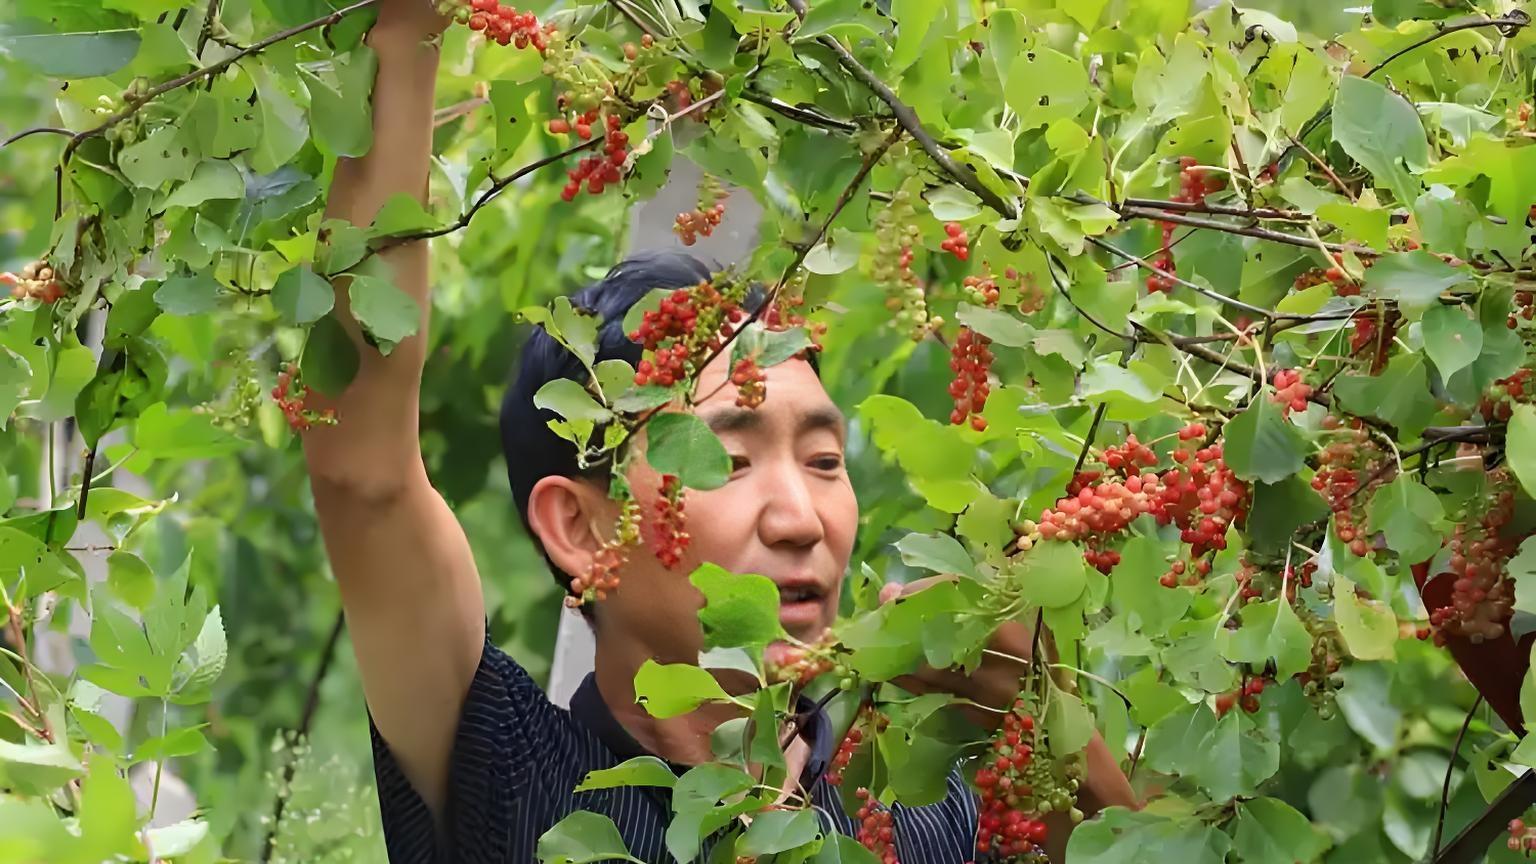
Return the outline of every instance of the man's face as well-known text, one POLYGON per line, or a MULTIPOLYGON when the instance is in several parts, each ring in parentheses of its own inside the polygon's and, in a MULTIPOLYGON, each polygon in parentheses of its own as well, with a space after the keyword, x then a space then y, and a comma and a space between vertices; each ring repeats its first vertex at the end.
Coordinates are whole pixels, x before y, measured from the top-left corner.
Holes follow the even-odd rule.
MULTIPOLYGON (((844 465, 845 421, 807 361, 793 360, 766 369, 766 400, 755 409, 736 407, 737 389, 728 382, 728 357, 722 355, 702 371, 696 392, 700 401, 694 412, 716 432, 732 459, 732 472, 726 485, 710 491, 687 490, 683 503, 690 542, 682 561, 670 570, 660 564, 648 545, 632 551, 618 590, 599 607, 600 632, 616 629, 657 656, 668 654, 671 662, 688 662, 696 657, 700 639, 696 619, 702 600, 687 578, 700 563, 711 562, 733 572, 758 574, 772 579, 780 589, 780 620, 791 635, 811 642, 835 620, 843 575, 851 554, 858 521, 858 505, 844 465)), ((660 478, 642 458, 634 458, 628 475, 645 515, 643 534, 648 542, 660 478)))

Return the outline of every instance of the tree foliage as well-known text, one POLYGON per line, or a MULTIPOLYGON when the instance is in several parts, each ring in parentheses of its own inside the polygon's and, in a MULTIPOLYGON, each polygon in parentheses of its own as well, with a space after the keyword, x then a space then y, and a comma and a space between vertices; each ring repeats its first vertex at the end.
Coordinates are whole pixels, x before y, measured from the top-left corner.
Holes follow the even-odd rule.
MULTIPOLYGON (((367 856, 338 833, 294 850, 248 778, 270 772, 289 797, 304 753, 266 753, 280 727, 311 728, 315 701, 271 665, 329 665, 333 604, 305 503, 294 429, 347 420, 310 410, 305 394, 343 390, 360 363, 332 308, 341 289, 374 349, 387 354, 417 331, 419 311, 376 254, 400 242, 435 237, 434 322, 423 403, 424 444, 435 482, 460 508, 484 558, 538 567, 527 547, 496 548, 508 510, 494 492, 494 393, 517 344, 511 314, 545 329, 587 365, 587 378, 541 389, 555 431, 622 471, 640 427, 673 502, 725 482, 729 461, 707 426, 659 407, 694 398, 693 377, 709 357, 729 350, 742 405, 762 400, 761 368, 816 350, 829 391, 856 412, 850 466, 866 508, 844 616, 825 641, 779 650, 774 593, 751 575, 696 571, 712 664, 760 675, 761 691, 730 697, 701 666, 646 665, 635 690, 658 717, 733 700, 767 729, 798 680, 823 686, 857 753, 842 768, 851 808, 925 803, 958 758, 984 797, 1035 818, 1074 811, 1083 747, 1096 726, 1151 804, 1102 814, 1072 832, 1072 861, 1408 861, 1439 845, 1438 808, 1465 824, 1533 757, 1517 726, 1529 605, 1531 496, 1536 487, 1530 215, 1536 201, 1529 17, 1503 0, 1377 1, 1366 14, 1295 4, 1191 9, 1187 0, 710 4, 610 0, 498 17, 496 3, 463 4, 446 36, 430 200, 392 199, 369 226, 322 218, 323 194, 337 160, 371 148, 372 0, 18 2, 0 30, 7 146, 0 152, 1 246, 14 296, 0 305, 0 404, 5 410, 0 571, 7 616, 0 739, 0 862, 367 856), (678 154, 706 169, 698 210, 678 218, 680 243, 710 230, 731 207, 722 180, 763 204, 762 244, 700 287, 652 299, 633 322, 646 362, 594 361, 595 322, 557 294, 617 260, 627 206, 655 192, 678 154), (922 664, 975 668, 1000 624, 1048 626, 1058 652, 1017 659, 1021 690, 1001 743, 961 722, 947 697, 910 698, 891 682, 922 664), (175 760, 213 806, 187 822, 146 830, 124 772, 175 760), (90 616, 77 674, 48 674, 27 652, 74 609, 90 616), (980 758, 1033 740, 1029 796, 997 794, 999 771, 980 758), (1495 645, 1507 661, 1481 670, 1491 711, 1480 711, 1454 663, 1495 645), (932 573, 954 577, 887 605, 878 587, 932 573), (97 712, 108 693, 139 706, 128 729, 97 712), (106 580, 90 582, 77 555, 105 555, 106 580), (769 301, 749 316, 738 308, 754 283, 769 301), (130 472, 147 480, 142 496, 113 485, 130 472)), ((642 759, 586 783, 673 785, 672 852, 683 861, 712 848, 782 861, 870 860, 864 846, 826 835, 809 811, 769 807, 784 761, 772 736, 674 778, 642 759)), ((611 823, 585 812, 554 827, 537 850, 546 862, 626 856, 611 823)), ((537 644, 552 624, 554 600, 496 612, 496 636, 537 644)), ((630 521, 617 525, 615 555, 648 555, 630 521)), ((576 589, 594 603, 611 584, 597 572, 576 589)))

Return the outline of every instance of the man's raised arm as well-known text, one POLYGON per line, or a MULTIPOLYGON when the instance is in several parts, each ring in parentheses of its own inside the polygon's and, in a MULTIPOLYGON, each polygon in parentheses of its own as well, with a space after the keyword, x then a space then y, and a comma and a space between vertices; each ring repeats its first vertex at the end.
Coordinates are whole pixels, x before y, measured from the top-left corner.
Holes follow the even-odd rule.
MULTIPOLYGON (((421 330, 386 357, 364 343, 348 305, 345 278, 337 280, 336 311, 360 351, 361 363, 356 378, 338 399, 314 401, 337 410, 339 425, 316 427, 304 434, 304 446, 322 535, 339 586, 371 716, 401 768, 433 813, 440 817, 446 797, 449 761, 462 703, 479 661, 484 638, 484 606, 478 577, 466 537, 449 508, 427 479, 418 440, 419 398, 429 305, 428 245, 418 242, 389 249, 380 256, 393 269, 397 285, 422 307, 421 330)), ((367 39, 379 60, 373 99, 374 147, 364 158, 341 160, 336 169, 325 216, 367 226, 385 202, 400 192, 426 198, 430 162, 438 49, 431 41, 444 27, 428 0, 383 0, 379 21, 367 39)))

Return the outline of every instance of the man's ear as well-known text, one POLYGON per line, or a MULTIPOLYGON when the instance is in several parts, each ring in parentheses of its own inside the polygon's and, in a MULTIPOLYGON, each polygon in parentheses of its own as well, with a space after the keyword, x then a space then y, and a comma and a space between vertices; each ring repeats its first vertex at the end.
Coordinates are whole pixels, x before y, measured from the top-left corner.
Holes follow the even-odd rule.
POLYGON ((566 573, 577 575, 586 573, 603 540, 597 532, 612 519, 606 506, 608 499, 593 485, 574 478, 553 475, 541 478, 531 489, 527 511, 530 527, 555 565, 566 573))

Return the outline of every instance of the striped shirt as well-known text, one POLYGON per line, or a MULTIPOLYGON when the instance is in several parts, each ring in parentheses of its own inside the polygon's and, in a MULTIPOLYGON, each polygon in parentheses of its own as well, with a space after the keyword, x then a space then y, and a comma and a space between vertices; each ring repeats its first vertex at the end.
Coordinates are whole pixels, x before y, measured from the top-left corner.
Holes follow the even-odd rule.
MULTIPOLYGON (((613 766, 645 752, 606 708, 591 674, 581 683, 568 710, 552 705, 534 679, 488 638, 463 708, 452 753, 443 832, 437 837, 429 810, 404 775, 370 717, 370 729, 385 842, 391 864, 534 864, 538 837, 575 809, 597 812, 613 820, 633 857, 655 864, 673 862, 665 847, 665 832, 671 818, 670 791, 647 786, 573 792, 588 772, 613 766)), ((906 864, 962 864, 973 860, 978 802, 956 769, 947 778, 947 798, 928 806, 895 805, 892 809, 898 858, 906 864)), ((837 743, 828 718, 807 701, 804 708, 813 710, 802 729, 813 750, 802 780, 825 828, 855 836, 858 823, 843 807, 837 788, 826 780, 825 772, 837 743)), ((706 841, 697 860, 707 860, 710 844, 706 841)))

